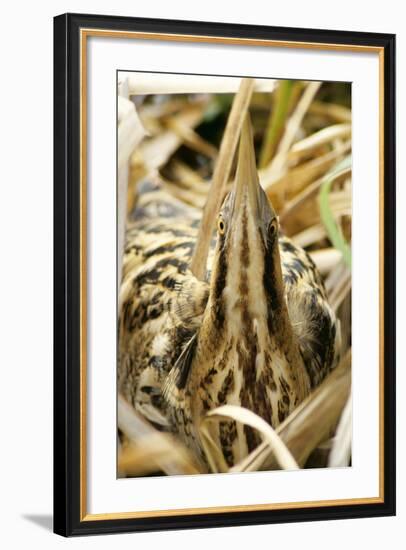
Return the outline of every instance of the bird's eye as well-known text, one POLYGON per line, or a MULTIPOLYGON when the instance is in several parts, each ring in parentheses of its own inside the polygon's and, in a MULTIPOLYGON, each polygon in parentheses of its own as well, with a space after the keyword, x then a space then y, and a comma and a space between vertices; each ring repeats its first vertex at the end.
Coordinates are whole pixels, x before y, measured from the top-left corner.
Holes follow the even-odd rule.
POLYGON ((277 229, 277 222, 274 218, 271 223, 269 227, 269 233, 272 238, 276 233, 277 229))
POLYGON ((223 219, 221 218, 219 218, 217 223, 218 231, 221 235, 223 235, 225 231, 225 224, 223 219))

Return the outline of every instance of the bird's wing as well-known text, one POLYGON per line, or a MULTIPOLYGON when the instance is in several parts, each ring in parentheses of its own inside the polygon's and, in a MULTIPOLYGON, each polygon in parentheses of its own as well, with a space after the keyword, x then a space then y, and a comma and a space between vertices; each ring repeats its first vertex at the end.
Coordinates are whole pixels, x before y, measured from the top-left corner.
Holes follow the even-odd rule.
MULTIPOLYGON (((190 261, 193 253, 201 211, 185 204, 166 191, 159 177, 152 177, 137 186, 137 203, 129 217, 126 230, 126 239, 119 296, 119 334, 118 383, 120 392, 146 418, 163 429, 167 429, 166 405, 162 397, 163 384, 174 366, 184 365, 191 339, 200 325, 200 320, 207 303, 208 293, 208 282, 197 280, 189 270, 190 261)), ((182 376, 186 375, 182 366, 182 376)))
POLYGON ((339 358, 341 343, 340 323, 328 303, 323 283, 314 263, 304 250, 296 246, 286 237, 281 237, 280 244, 283 276, 285 287, 285 293, 289 316, 294 332, 298 339, 300 349, 313 387, 319 384, 326 375, 336 364, 339 358))
POLYGON ((180 399, 179 392, 185 388, 196 348, 197 342, 197 331, 186 344, 184 347, 182 352, 166 378, 164 383, 162 392, 164 399, 172 404, 172 406, 176 406, 177 401, 180 399))
POLYGON ((163 187, 163 183, 159 176, 151 176, 151 177, 139 183, 137 187, 137 203, 130 215, 130 220, 135 222, 165 220, 170 221, 177 218, 184 218, 197 224, 199 223, 201 216, 201 210, 195 207, 186 204, 182 201, 174 196, 163 187))

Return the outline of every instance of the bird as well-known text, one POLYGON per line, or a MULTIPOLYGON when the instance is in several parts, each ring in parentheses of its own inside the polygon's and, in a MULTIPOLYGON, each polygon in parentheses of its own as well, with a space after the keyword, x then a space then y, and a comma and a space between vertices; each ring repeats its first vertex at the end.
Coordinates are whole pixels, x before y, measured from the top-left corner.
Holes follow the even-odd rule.
MULTIPOLYGON (((251 125, 248 114, 242 126, 235 179, 217 215, 215 235, 211 243, 205 280, 198 280, 190 269, 200 218, 197 211, 169 197, 158 184, 148 182, 140 189, 140 197, 127 232, 119 300, 118 343, 118 388, 127 400, 155 426, 173 433, 203 461, 208 462, 199 427, 207 413, 223 405, 235 405, 249 409, 275 428, 298 406, 337 364, 340 353, 340 323, 329 304, 321 276, 309 255, 282 233, 277 215, 259 180, 251 125)), ((262 438, 254 429, 231 420, 219 421, 211 434, 228 467, 235 465, 260 444, 262 438)))

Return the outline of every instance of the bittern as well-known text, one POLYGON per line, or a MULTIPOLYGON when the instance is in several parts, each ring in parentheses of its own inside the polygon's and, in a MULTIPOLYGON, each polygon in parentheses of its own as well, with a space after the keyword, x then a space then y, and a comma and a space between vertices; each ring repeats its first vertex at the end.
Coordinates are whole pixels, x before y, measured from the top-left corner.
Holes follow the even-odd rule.
MULTIPOLYGON (((199 431, 200 424, 207 412, 225 404, 237 405, 250 409, 276 428, 337 363, 340 344, 339 323, 328 303, 322 280, 310 256, 281 233, 277 216, 258 179, 251 127, 247 117, 242 130, 235 181, 218 214, 216 242, 212 244, 206 281, 196 280, 189 267, 195 244, 199 219, 191 217, 186 208, 160 200, 163 192, 150 188, 135 213, 135 220, 128 232, 123 268, 123 280, 120 293, 119 345, 119 391, 150 421, 175 433, 204 460, 204 453, 199 431)), ((259 436, 253 429, 230 420, 219 422, 213 436, 227 463, 230 467, 244 457, 260 443, 259 436)))

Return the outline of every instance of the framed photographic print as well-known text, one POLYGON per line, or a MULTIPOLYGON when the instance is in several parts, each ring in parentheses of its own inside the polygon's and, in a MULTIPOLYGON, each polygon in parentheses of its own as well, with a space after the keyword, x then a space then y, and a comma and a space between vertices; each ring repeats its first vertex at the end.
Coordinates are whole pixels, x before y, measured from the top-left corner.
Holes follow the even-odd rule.
POLYGON ((64 536, 132 531, 239 525, 391 515, 395 513, 395 41, 394 35, 67 14, 54 19, 54 114, 54 531, 64 536))

